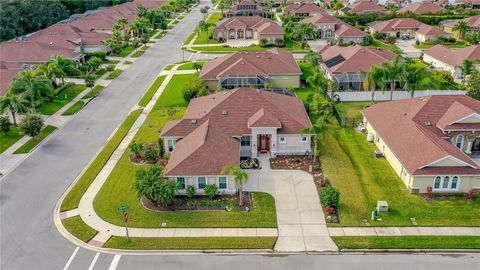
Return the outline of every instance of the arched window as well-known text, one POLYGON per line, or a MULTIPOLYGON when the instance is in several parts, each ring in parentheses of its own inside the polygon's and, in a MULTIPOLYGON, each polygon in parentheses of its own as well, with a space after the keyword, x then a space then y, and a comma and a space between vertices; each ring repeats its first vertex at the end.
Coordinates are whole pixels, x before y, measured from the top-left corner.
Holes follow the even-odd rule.
POLYGON ((449 188, 453 189, 457 189, 458 187, 458 178, 459 177, 455 176, 453 177, 452 178, 451 187, 449 188))
POLYGON ((440 188, 441 178, 442 177, 439 176, 435 177, 434 182, 434 187, 432 188, 437 189, 438 189, 440 188))
POLYGON ((457 135, 455 142, 456 147, 460 149, 463 149, 463 146, 464 136, 460 134, 461 135, 457 135))
POLYGON ((442 189, 448 189, 449 187, 449 182, 450 178, 447 176, 445 176, 443 182, 442 189))

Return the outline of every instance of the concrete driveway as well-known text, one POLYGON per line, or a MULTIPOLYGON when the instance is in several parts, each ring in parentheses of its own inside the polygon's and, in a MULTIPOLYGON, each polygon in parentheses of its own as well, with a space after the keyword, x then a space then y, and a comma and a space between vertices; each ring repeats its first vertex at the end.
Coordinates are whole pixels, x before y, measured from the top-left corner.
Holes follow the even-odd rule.
POLYGON ((398 39, 397 40, 395 43, 396 46, 402 51, 402 55, 405 57, 409 57, 416 58, 420 57, 422 55, 422 51, 414 47, 415 43, 415 39, 406 40, 398 39))
POLYGON ((326 224, 323 212, 312 176, 304 171, 296 170, 271 170, 269 164, 267 155, 260 157, 261 170, 249 170, 249 180, 245 186, 245 191, 257 191, 269 193, 275 198, 279 236, 274 250, 281 252, 330 251, 337 251, 338 249, 330 237, 326 224))

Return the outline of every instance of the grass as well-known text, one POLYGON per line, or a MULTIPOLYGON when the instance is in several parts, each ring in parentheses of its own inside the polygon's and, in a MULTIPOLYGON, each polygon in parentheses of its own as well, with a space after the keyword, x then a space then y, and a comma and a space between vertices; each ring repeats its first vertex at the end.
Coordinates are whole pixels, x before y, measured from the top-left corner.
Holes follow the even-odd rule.
MULTIPOLYGON (((194 62, 190 62, 190 63, 183 64, 176 69, 179 70, 194 70, 194 67, 193 66, 195 62, 194 62)), ((196 62, 197 63, 201 64, 203 67, 203 64, 206 62, 196 62)))
POLYGON ((173 70, 171 69, 176 65, 173 64, 169 64, 171 65, 168 65, 163 69, 167 71, 169 70, 173 70))
MULTIPOLYGON (((386 160, 373 158, 373 153, 376 149, 375 145, 366 141, 366 136, 358 133, 352 128, 342 128, 338 127, 330 129, 320 147, 320 156, 322 163, 322 170, 333 186, 339 189, 341 193, 340 206, 340 226, 363 226, 363 219, 368 219, 378 200, 388 200, 390 210, 389 214, 380 214, 382 221, 370 221, 372 226, 413 226, 409 218, 415 217, 419 226, 480 226, 480 200, 473 202, 462 200, 444 200, 426 201, 419 196, 410 193, 386 160)), ((362 107, 364 103, 347 102, 339 110, 351 115, 358 115, 358 109, 362 107)))
POLYGON ((2 153, 7 149, 14 144, 24 136, 24 134, 20 128, 12 125, 7 133, 0 132, 0 153, 2 153))
POLYGON ((160 76, 156 78, 156 79, 148 90, 144 95, 140 101, 139 101, 138 105, 143 107, 147 105, 160 86, 166 77, 167 76, 160 76))
POLYGON ((75 184, 63 201, 61 206, 60 211, 65 211, 77 208, 81 197, 87 189, 103 167, 130 129, 142 111, 143 110, 136 110, 131 112, 112 137, 107 143, 75 184))
POLYGON ((129 65, 133 63, 134 62, 128 60, 123 63, 125 65, 129 65))
POLYGON ((82 84, 77 84, 66 88, 57 94, 49 101, 44 102, 38 107, 38 111, 42 114, 47 115, 53 115, 65 105, 67 104, 78 95, 86 89, 86 85, 82 84))
POLYGON ((397 54, 401 54, 402 52, 396 45, 383 43, 382 41, 375 39, 372 42, 372 44, 365 47, 372 48, 380 48, 384 49, 389 50, 397 54))
POLYGON ((117 78, 123 71, 124 70, 116 69, 110 73, 109 76, 108 76, 104 79, 108 80, 111 80, 117 78))
POLYGON ((123 48, 122 49, 116 56, 121 57, 125 57, 129 55, 135 48, 135 47, 131 45, 128 45, 123 48))
POLYGON ((165 107, 176 106, 185 106, 187 105, 183 97, 182 90, 185 84, 192 80, 196 79, 198 76, 195 74, 182 74, 178 75, 174 75, 164 90, 156 105, 157 106, 165 107))
POLYGON ((331 237, 340 249, 480 249, 480 237, 476 236, 357 236, 352 237, 346 236, 342 237, 331 237))
POLYGON ((49 135, 54 132, 57 128, 53 126, 49 125, 42 129, 42 130, 38 135, 28 141, 22 146, 17 149, 14 153, 15 154, 24 154, 29 152, 36 146, 40 143, 49 135))
POLYGON ((81 109, 82 109, 85 104, 85 102, 83 101, 78 101, 74 104, 63 113, 62 116, 66 116, 73 115, 81 109))
POLYGON ((128 243, 125 237, 114 236, 107 241, 103 247, 108 248, 130 249, 139 250, 194 250, 217 249, 273 249, 277 238, 275 237, 179 237, 157 238, 132 238, 128 243))
MULTIPOLYGON (((302 71, 301 78, 301 79, 306 80, 312 75, 313 75, 314 71, 312 67, 306 63, 301 62, 299 63, 298 64, 302 71)), ((303 88, 299 88, 295 89, 295 92, 298 97, 304 101, 305 101, 309 93, 312 93, 314 90, 310 87, 312 86, 307 85, 307 86, 303 88)))
POLYGON ((67 218, 63 220, 62 221, 64 227, 73 235, 84 242, 87 242, 91 240, 91 239, 99 232, 90 227, 82 220, 80 216, 75 216, 73 217, 67 218))
MULTIPOLYGON (((454 43, 448 44, 443 44, 443 46, 450 48, 464 48, 468 46, 469 45, 465 42, 463 41, 459 41, 454 43)), ((435 44, 423 43, 422 44, 416 45, 414 45, 415 48, 423 50, 428 49, 434 46, 435 46, 435 44)))
POLYGON ((99 78, 104 75, 107 71, 105 68, 102 68, 98 69, 95 73, 95 74, 97 77, 98 78, 99 78))
POLYGON ((121 61, 117 60, 108 60, 104 63, 109 64, 117 64, 121 61))
POLYGON ((359 119, 363 118, 360 112, 362 110, 371 104, 371 102, 369 101, 363 101, 361 102, 343 102, 335 106, 337 110, 340 114, 343 117, 359 119))
POLYGON ((196 30, 192 32, 188 37, 184 43, 186 45, 190 44, 190 43, 194 37, 196 33, 196 30))
POLYGON ((131 57, 134 58, 136 58, 142 56, 146 51, 141 49, 139 50, 138 50, 134 53, 133 53, 131 57))
POLYGON ((95 85, 87 94, 82 97, 82 99, 87 99, 91 98, 95 96, 102 91, 105 87, 106 86, 99 85, 95 85))
MULTIPOLYGON (((215 27, 214 26, 209 29, 208 33, 198 31, 198 29, 194 30, 199 32, 197 37, 193 44, 213 44, 220 43, 217 41, 209 38, 212 32, 215 27)), ((216 12, 218 13, 212 13, 208 19, 207 22, 211 23, 214 25, 219 21, 221 17, 221 13, 216 12)), ((189 43, 184 43, 187 44, 189 43)))

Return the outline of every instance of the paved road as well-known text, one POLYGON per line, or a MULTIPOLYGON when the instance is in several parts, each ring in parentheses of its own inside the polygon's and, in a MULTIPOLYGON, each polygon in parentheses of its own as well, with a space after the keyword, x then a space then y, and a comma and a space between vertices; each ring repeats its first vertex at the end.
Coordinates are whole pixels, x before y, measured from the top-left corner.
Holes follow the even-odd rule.
POLYGON ((303 269, 324 266, 337 269, 370 268, 374 265, 378 269, 411 269, 415 268, 456 269, 473 269, 478 266, 479 256, 400 256, 331 256, 216 256, 212 255, 194 256, 187 255, 175 256, 125 256, 106 254, 101 254, 77 247, 62 237, 53 225, 53 213, 56 202, 82 169, 106 141, 108 137, 126 116, 131 108, 137 102, 164 65, 182 60, 181 44, 193 30, 195 22, 201 18, 198 8, 180 23, 166 36, 150 49, 116 80, 111 83, 101 94, 14 170, 0 180, 0 269, 30 270, 59 269, 183 269, 191 268, 202 269, 226 268, 231 269, 271 269, 275 268, 294 269, 303 269))

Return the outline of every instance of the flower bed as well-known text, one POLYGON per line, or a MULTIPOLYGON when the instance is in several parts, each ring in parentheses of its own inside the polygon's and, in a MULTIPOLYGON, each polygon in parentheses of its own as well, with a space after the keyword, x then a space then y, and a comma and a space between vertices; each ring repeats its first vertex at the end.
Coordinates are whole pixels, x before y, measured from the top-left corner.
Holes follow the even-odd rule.
POLYGON ((166 207, 162 205, 159 205, 145 197, 142 197, 140 201, 143 206, 149 210, 162 212, 167 211, 231 211, 246 212, 253 208, 250 193, 244 191, 243 196, 243 207, 238 206, 238 195, 221 195, 217 196, 213 199, 203 195, 197 195, 190 198, 184 195, 178 195, 171 206, 166 207))

